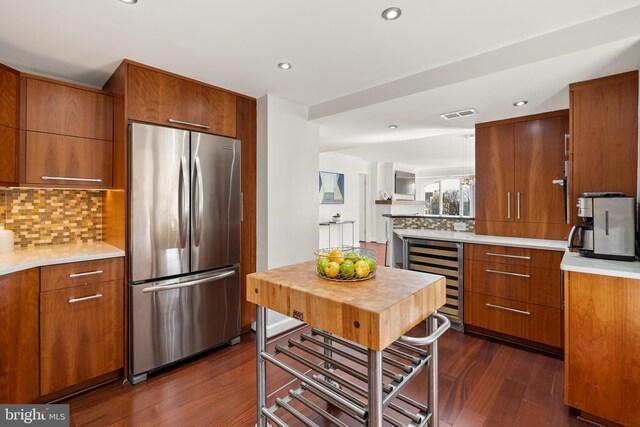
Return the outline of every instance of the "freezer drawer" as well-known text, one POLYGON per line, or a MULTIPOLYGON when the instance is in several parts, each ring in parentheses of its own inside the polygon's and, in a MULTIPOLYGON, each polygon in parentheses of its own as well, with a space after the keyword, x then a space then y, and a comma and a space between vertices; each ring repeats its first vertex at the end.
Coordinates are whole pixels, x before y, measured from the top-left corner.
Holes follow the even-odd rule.
POLYGON ((137 375, 152 370, 216 346, 240 335, 240 283, 239 268, 235 267, 176 279, 130 286, 131 298, 131 350, 132 374, 137 375))

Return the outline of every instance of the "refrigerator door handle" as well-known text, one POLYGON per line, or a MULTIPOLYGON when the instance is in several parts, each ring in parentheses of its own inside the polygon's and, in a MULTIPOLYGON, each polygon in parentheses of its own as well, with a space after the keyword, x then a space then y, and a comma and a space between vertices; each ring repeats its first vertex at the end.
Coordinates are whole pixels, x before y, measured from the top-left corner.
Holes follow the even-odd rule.
POLYGON ((182 156, 180 166, 180 171, 178 191, 179 207, 179 223, 180 247, 184 249, 187 243, 188 229, 189 208, 188 204, 189 202, 186 196, 188 193, 186 187, 188 183, 188 170, 186 156, 182 156))
POLYGON ((141 292, 145 293, 159 292, 164 291, 178 289, 196 286, 204 283, 221 280, 234 275, 236 271, 233 270, 210 276, 205 278, 177 284, 172 285, 158 286, 153 286, 145 288, 141 292))
POLYGON ((204 211, 204 200, 203 181, 201 163, 199 157, 195 157, 195 162, 194 179, 197 189, 196 195, 197 197, 197 214, 194 219, 195 225, 195 234, 194 239, 196 248, 200 245, 202 230, 202 226, 204 211))

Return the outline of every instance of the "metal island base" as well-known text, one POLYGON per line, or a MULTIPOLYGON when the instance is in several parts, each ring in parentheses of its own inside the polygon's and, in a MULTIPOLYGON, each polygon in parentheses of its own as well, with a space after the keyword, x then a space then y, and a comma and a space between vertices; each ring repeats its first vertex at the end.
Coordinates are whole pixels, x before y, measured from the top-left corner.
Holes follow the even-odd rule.
POLYGON ((450 326, 449 319, 435 311, 446 301, 444 277, 390 268, 379 267, 375 278, 364 282, 350 283, 328 281, 315 276, 315 262, 299 264, 249 275, 247 281, 247 299, 257 304, 256 328, 257 342, 257 426, 264 427, 269 423, 277 426, 358 425, 375 426, 438 426, 437 400, 438 364, 437 340, 450 326), (312 327, 269 353, 266 343, 266 308, 295 317, 312 327), (293 381, 273 393, 280 396, 268 407, 266 383, 267 366, 277 367, 291 376, 293 381), (407 396, 405 387, 415 376, 423 376, 427 381, 425 400, 407 396), (418 338, 403 335, 426 318, 426 336, 418 338))

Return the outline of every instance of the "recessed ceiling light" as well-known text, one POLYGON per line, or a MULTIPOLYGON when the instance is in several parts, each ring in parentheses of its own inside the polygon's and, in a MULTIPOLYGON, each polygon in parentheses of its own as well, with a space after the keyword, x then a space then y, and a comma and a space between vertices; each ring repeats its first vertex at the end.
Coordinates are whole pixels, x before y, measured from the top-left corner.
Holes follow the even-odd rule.
POLYGON ((138 0, 119 0, 123 3, 130 5, 136 4, 138 0))
POLYGON ((515 103, 514 101, 513 106, 518 107, 526 105, 529 102, 526 100, 521 100, 516 102, 515 103))
POLYGON ((397 125, 393 124, 387 126, 389 127, 387 128, 392 129, 397 129, 398 127, 397 125))
POLYGON ((401 9, 397 7, 392 7, 385 9, 381 14, 383 19, 388 20, 394 20, 400 17, 402 13, 401 9))
POLYGON ((282 62, 278 64, 278 67, 283 70, 288 70, 292 68, 292 65, 290 63, 286 62, 282 62))

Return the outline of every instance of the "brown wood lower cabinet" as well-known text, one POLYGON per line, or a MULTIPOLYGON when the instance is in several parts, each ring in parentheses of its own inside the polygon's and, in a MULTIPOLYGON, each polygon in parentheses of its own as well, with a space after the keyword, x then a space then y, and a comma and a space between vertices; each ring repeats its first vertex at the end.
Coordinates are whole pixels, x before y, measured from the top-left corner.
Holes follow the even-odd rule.
POLYGON ((512 247, 496 245, 464 244, 464 322, 467 330, 479 332, 500 338, 519 342, 558 354, 563 346, 562 336, 562 323, 561 278, 560 263, 564 252, 558 251, 512 247))
POLYGON ((465 292, 464 311, 465 323, 485 329, 554 347, 562 347, 561 332, 562 328, 561 321, 562 316, 560 309, 553 308, 469 292, 465 292))
POLYGON ((565 274, 565 403, 589 414, 627 426, 640 426, 640 305, 640 280, 570 272, 565 274))
POLYGON ((0 276, 0 402, 5 404, 18 403, 30 403, 38 397, 38 310, 39 270, 38 268, 0 276))
POLYGON ((123 368, 123 296, 121 280, 64 289, 44 292, 40 295, 40 395, 46 395, 123 368))

